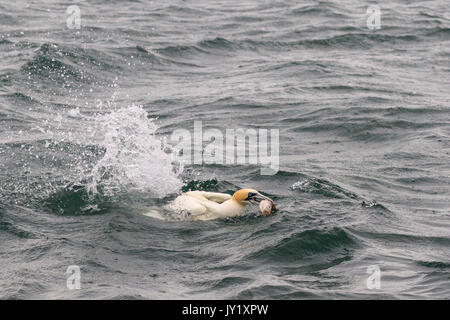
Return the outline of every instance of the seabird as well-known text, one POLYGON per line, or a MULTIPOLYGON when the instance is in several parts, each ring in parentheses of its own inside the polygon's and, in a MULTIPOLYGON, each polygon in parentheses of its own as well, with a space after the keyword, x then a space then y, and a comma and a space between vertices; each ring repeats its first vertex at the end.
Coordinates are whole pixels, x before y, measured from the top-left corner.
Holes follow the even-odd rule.
POLYGON ((244 213, 248 204, 258 204, 264 200, 268 200, 274 203, 271 199, 261 194, 257 191, 253 189, 243 189, 236 191, 231 197, 230 194, 200 191, 189 191, 179 196, 169 205, 169 209, 177 211, 186 215, 189 220, 208 220, 220 218, 239 216, 244 213))

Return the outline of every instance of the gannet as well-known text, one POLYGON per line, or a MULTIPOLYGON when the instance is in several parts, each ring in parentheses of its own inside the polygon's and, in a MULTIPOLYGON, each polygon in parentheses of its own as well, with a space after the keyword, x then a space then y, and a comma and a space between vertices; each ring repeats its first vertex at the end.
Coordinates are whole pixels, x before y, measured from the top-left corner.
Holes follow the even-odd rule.
POLYGON ((169 205, 169 209, 178 211, 178 212, 186 214, 189 220, 209 220, 213 219, 238 216, 244 214, 246 207, 249 203, 258 204, 265 199, 273 202, 271 199, 261 194, 257 191, 253 189, 242 189, 237 191, 231 197, 230 194, 200 191, 189 191, 179 196, 169 205))

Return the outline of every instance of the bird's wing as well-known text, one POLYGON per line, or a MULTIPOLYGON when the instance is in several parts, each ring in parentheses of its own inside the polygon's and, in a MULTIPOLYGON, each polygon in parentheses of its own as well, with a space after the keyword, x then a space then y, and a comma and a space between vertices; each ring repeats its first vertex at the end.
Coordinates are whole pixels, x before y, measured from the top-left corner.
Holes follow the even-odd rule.
POLYGON ((223 193, 207 192, 202 191, 204 197, 209 200, 218 203, 222 203, 227 200, 231 199, 231 195, 223 193))
POLYGON ((201 203, 201 200, 197 199, 197 198, 186 195, 182 195, 182 196, 177 197, 174 201, 170 206, 170 208, 176 211, 181 211, 185 210, 189 212, 191 214, 195 216, 196 215, 201 215, 206 213, 207 209, 207 207, 201 203))

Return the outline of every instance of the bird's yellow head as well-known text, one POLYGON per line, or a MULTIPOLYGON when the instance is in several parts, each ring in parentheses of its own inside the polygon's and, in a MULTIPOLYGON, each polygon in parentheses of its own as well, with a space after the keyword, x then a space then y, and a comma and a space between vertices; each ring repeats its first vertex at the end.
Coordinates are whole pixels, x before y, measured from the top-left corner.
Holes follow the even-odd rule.
POLYGON ((257 190, 251 189, 240 189, 233 194, 232 199, 242 205, 246 205, 250 203, 257 204, 259 204, 262 200, 267 199, 271 201, 273 201, 272 200, 260 194, 257 190))

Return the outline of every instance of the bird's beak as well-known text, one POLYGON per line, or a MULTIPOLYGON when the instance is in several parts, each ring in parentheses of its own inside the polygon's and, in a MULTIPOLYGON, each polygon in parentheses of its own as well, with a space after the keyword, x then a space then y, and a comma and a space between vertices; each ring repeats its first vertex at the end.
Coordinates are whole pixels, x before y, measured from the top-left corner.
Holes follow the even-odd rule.
POLYGON ((268 201, 274 202, 271 199, 265 196, 260 194, 261 193, 255 193, 248 197, 248 200, 250 203, 258 205, 261 201, 266 200, 270 200, 268 201))

